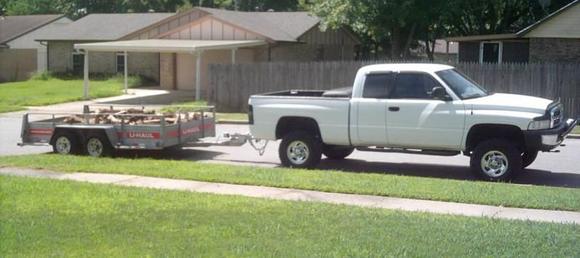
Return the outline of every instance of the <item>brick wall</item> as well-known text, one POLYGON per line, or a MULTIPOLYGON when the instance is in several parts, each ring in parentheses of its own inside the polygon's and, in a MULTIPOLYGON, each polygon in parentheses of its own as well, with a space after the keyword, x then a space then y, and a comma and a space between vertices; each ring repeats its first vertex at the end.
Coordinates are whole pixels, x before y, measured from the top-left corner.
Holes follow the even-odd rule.
POLYGON ((550 38, 530 38, 530 62, 580 62, 580 39, 572 39, 550 38))

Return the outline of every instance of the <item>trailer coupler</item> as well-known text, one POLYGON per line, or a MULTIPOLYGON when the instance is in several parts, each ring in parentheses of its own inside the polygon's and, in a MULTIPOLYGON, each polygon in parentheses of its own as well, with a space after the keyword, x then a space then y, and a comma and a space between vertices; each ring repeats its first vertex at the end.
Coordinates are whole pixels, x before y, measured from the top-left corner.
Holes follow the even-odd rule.
POLYGON ((258 153, 261 157, 264 153, 269 141, 255 138, 250 134, 242 134, 236 133, 232 134, 228 133, 224 133, 218 140, 219 145, 228 146, 241 146, 245 144, 245 143, 249 143, 258 153), (219 140, 223 139, 223 141, 219 140))

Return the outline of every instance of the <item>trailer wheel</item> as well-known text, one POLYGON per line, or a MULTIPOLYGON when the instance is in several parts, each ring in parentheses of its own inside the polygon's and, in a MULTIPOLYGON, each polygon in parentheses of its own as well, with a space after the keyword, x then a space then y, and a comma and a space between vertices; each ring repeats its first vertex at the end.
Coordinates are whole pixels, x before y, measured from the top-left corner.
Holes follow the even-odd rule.
POLYGON ((53 148, 53 152, 64 155, 66 155, 76 154, 80 153, 81 146, 80 145, 77 136, 71 133, 63 132, 57 134, 54 138, 54 142, 52 146, 53 148))
POLYGON ((113 149, 107 138, 106 138, 101 135, 90 135, 87 139, 85 146, 85 150, 87 154, 93 157, 96 157, 111 156, 113 152, 113 149))
POLYGON ((322 153, 322 143, 308 132, 302 131, 297 131, 285 135, 282 139, 279 149, 279 157, 283 166, 298 168, 314 168, 320 161, 322 153))

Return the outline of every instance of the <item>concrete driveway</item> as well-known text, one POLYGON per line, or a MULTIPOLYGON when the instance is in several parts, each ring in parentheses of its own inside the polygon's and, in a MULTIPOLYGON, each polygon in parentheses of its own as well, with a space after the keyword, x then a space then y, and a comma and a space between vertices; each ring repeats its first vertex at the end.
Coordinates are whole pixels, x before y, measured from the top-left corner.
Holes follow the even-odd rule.
MULTIPOLYGON (((476 179, 469 173, 469 159, 463 156, 445 157, 435 156, 364 152, 356 151, 344 161, 334 161, 323 159, 319 167, 323 169, 333 169, 357 173, 364 172, 453 179, 470 180, 476 179)), ((227 163, 276 167, 280 165, 277 150, 280 142, 269 142, 265 153, 262 157, 248 145, 237 147, 214 146, 208 147, 187 147, 181 150, 163 151, 123 151, 116 155, 124 157, 143 157, 210 162, 227 163)), ((561 153, 540 153, 538 159, 519 177, 515 181, 516 183, 580 188, 580 172, 577 161, 580 156, 580 140, 574 139, 566 139, 567 147, 560 147, 561 153)), ((51 152, 51 147, 34 147, 30 146, 20 147, 16 146, 20 136, 21 113, 0 114, 0 155, 12 155, 51 152)), ((247 133, 249 130, 247 125, 217 125, 218 136, 225 132, 236 133, 247 133)))

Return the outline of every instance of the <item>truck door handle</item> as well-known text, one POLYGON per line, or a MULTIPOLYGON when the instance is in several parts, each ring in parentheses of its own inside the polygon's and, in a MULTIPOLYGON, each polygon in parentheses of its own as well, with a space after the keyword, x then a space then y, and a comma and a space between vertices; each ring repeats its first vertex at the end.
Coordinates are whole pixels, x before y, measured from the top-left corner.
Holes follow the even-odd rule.
POLYGON ((392 106, 388 107, 388 110, 394 112, 398 112, 400 109, 400 107, 396 106, 392 106))

